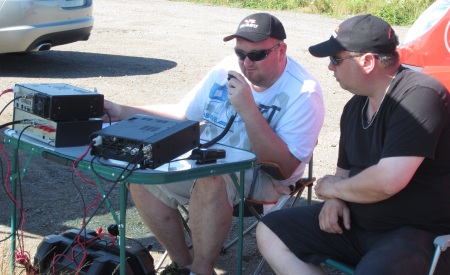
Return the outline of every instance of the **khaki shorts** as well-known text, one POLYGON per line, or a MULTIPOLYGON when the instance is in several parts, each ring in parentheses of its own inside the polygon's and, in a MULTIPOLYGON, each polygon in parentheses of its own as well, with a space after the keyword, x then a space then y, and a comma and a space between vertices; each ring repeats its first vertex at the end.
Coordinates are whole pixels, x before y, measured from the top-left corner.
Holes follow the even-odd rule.
MULTIPOLYGON (((166 184, 154 185, 144 185, 145 188, 164 203, 175 210, 180 205, 188 205, 192 190, 195 184, 195 180, 186 181, 166 184)), ((282 196, 290 193, 290 187, 282 184, 279 181, 275 180, 263 172, 259 172, 253 194, 252 199, 259 201, 270 202, 277 201, 282 196)), ((240 200, 239 192, 229 174, 221 175, 226 185, 226 190, 229 203, 233 207, 238 204, 239 204, 240 200)), ((246 197, 250 190, 251 180, 253 176, 251 171, 247 171, 245 176, 246 180, 244 193, 246 197)), ((236 173, 238 180, 240 173, 236 173)))

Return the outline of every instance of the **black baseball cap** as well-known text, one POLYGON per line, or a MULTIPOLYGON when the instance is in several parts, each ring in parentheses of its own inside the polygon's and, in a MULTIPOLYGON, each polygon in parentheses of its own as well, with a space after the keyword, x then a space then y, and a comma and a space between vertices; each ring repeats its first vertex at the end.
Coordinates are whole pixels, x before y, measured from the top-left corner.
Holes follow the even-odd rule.
POLYGON ((286 39, 286 34, 283 26, 281 22, 274 16, 267 13, 258 13, 247 16, 240 23, 235 34, 230 35, 223 38, 223 41, 228 41, 235 38, 239 38, 253 42, 259 42, 269 38, 269 37, 277 39, 282 40, 286 39))
POLYGON ((309 51, 313 56, 320 57, 332 56, 343 50, 355 52, 385 54, 391 54, 395 52, 398 44, 398 39, 392 27, 384 20, 370 14, 366 14, 353 17, 342 22, 333 33, 329 40, 310 47, 309 46, 309 51))

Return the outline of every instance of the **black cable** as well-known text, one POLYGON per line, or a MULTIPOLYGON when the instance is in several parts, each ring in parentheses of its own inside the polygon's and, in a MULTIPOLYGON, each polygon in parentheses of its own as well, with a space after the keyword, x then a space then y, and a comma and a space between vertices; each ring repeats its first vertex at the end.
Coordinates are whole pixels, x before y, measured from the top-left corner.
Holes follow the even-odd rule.
MULTIPOLYGON (((22 184, 20 174, 20 168, 19 166, 20 162, 19 161, 19 157, 16 158, 16 164, 15 162, 16 169, 15 173, 17 174, 17 180, 19 188, 20 204, 19 205, 20 209, 19 222, 18 224, 21 225, 23 221, 24 218, 22 214, 23 214, 24 210, 22 184)), ((24 127, 19 134, 17 141, 17 146, 13 149, 16 151, 16 155, 19 156, 19 149, 20 143, 22 136, 26 129, 27 129, 32 126, 31 125, 27 125, 29 126, 24 127)), ((18 247, 21 248, 23 244, 21 240, 21 238, 17 238, 18 243, 18 247)), ((19 229, 16 223, 15 228, 16 226, 16 236, 19 236, 19 229)), ((12 122, 16 122, 18 121, 14 121, 12 122)))
MULTIPOLYGON (((84 198, 83 193, 77 184, 76 185, 75 178, 75 173, 72 169, 72 174, 71 172, 72 178, 72 184, 74 185, 78 192, 81 198, 83 209, 86 209, 86 202, 84 198)), ((86 215, 83 215, 83 219, 84 217, 86 215)))
MULTIPOLYGON (((3 162, 0 157, 0 173, 2 181, 2 186, 6 194, 7 192, 7 190, 5 186, 5 180, 4 182, 5 177, 3 167, 3 162)), ((1 240, 0 239, 0 243, 5 241, 12 237, 13 233, 10 233, 8 236, 1 240)))
MULTIPOLYGON (((107 160, 108 159, 101 156, 95 156, 91 161, 91 165, 93 164, 93 160, 95 160, 96 159, 100 165, 119 169, 125 169, 124 167, 120 165, 116 165, 104 162, 103 159, 107 160)), ((140 168, 133 168, 130 170, 131 169, 127 169, 127 171, 133 172, 139 169, 140 168)), ((97 174, 101 178, 111 182, 115 180, 111 180, 104 178, 97 174)), ((137 166, 137 165, 138 164, 134 165, 137 166)))
POLYGON ((3 108, 0 112, 0 116, 8 106, 17 99, 22 98, 22 96, 15 98, 8 102, 3 108))
MULTIPOLYGON (((31 123, 31 120, 26 119, 24 120, 18 120, 10 122, 0 125, 0 129, 4 128, 5 127, 17 124, 20 124, 31 123)), ((32 125, 28 126, 29 127, 32 125)))
MULTIPOLYGON (((60 256, 54 260, 52 260, 52 262, 43 274, 47 274, 54 266, 57 262, 60 257, 64 257, 69 250, 70 250, 72 246, 76 241, 78 237, 84 231, 86 238, 86 230, 84 230, 85 229, 87 224, 85 223, 86 215, 85 211, 84 210, 82 220, 85 225, 80 229, 78 234, 71 240, 70 245, 68 245, 65 249, 65 250, 60 253, 59 252, 60 256)), ((81 197, 83 209, 86 209, 86 202, 84 198, 83 193, 76 183, 75 182, 75 172, 72 168, 72 174, 71 172, 72 178, 72 182, 75 187, 80 195, 81 197)), ((60 269, 56 270, 56 274, 58 271, 62 270, 70 265, 72 262, 75 263, 74 259, 73 261, 68 263, 67 265, 60 267, 60 269)))
MULTIPOLYGON (((8 192, 5 185, 5 178, 3 166, 3 162, 0 158, 0 173, 2 181, 2 185, 5 192, 8 196, 11 202, 16 203, 13 200, 13 199, 8 192)), ((0 243, 5 241, 9 239, 13 236, 14 233, 10 233, 8 236, 1 240, 0 239, 0 243)), ((21 218, 19 218, 19 225, 21 222, 21 218)), ((6 155, 6 152, 5 153, 6 155)))
POLYGON ((216 137, 208 142, 199 145, 199 148, 207 148, 213 145, 223 138, 229 130, 235 119, 237 115, 238 114, 235 114, 231 116, 227 124, 222 132, 216 137))
MULTIPOLYGON (((123 175, 127 170, 128 172, 128 166, 132 165, 129 162, 128 164, 122 171, 118 176, 116 180, 113 183, 113 185, 108 192, 104 195, 102 200, 91 216, 86 223, 85 222, 84 228, 86 228, 87 224, 91 221, 94 216, 106 200, 110 195, 114 189, 117 184, 118 183, 124 180, 123 175)), ((127 178, 129 176, 128 174, 127 178)))
POLYGON ((91 160, 91 167, 96 176, 106 181, 110 182, 114 182, 116 180, 111 180, 101 176, 97 172, 94 167, 94 160, 97 159, 100 164, 104 166, 116 168, 123 169, 123 170, 121 174, 122 175, 126 172, 124 171, 129 171, 128 175, 121 179, 116 179, 122 181, 123 181, 130 176, 131 176, 132 172, 133 172, 139 169, 137 167, 138 163, 142 160, 136 161, 136 159, 139 155, 139 154, 142 150, 142 148, 140 148, 137 154, 129 161, 127 166, 123 167, 118 165, 107 164, 101 161, 101 158, 108 159, 107 157, 103 157, 104 152, 109 148, 113 147, 114 146, 119 142, 116 138, 113 142, 104 147, 98 155, 94 156, 91 160), (132 169, 128 169, 132 162, 136 162, 135 163, 132 169))
POLYGON ((109 124, 111 127, 112 123, 111 116, 110 117, 109 113, 105 112, 104 115, 106 115, 108 118, 109 124))
POLYGON ((10 233, 8 236, 0 240, 0 243, 5 241, 11 238, 13 234, 14 233, 10 233))
MULTIPOLYGON (((22 238, 18 237, 19 235, 19 228, 16 224, 22 225, 23 220, 24 218, 22 214, 24 210, 23 201, 23 194, 21 181, 20 174, 19 159, 18 156, 15 163, 16 167, 16 171, 12 171, 17 174, 17 180, 19 188, 20 202, 18 199, 14 198, 8 193, 10 200, 18 206, 20 210, 20 214, 14 226, 16 228, 15 232, 10 234, 9 239, 14 235, 17 240, 17 245, 19 248, 21 253, 23 253, 22 248, 23 245, 22 238)), ((22 135, 27 128, 32 125, 27 125, 20 133, 18 139, 16 148, 15 148, 17 157, 18 153, 20 142, 22 135)), ((28 267, 21 265, 19 266, 15 264, 14 266, 18 268, 23 266, 24 268, 19 274, 23 273, 28 267)), ((22 121, 15 121, 11 123, 11 125, 14 124, 22 123, 22 121)), ((2 167, 2 177, 3 175, 3 165, 2 167)), ((26 255, 24 253, 22 256, 26 255)), ((28 254, 27 252, 27 256, 29 256, 28 254)), ((30 260, 32 259, 27 259, 30 260)))
POLYGON ((128 162, 127 166, 123 167, 118 165, 107 164, 101 161, 102 156, 100 155, 101 156, 96 156, 92 158, 91 162, 91 166, 92 170, 97 177, 109 182, 123 181, 129 177, 134 171, 138 170, 137 165, 139 164, 134 164, 131 169, 127 168, 131 165, 131 161, 135 160, 133 159, 129 162, 128 162), (98 158, 98 162, 103 166, 115 168, 122 169, 122 171, 121 175, 124 175, 125 172, 129 172, 127 175, 120 179, 114 180, 109 179, 102 176, 95 170, 94 165, 94 160, 98 158))
MULTIPOLYGON (((66 248, 57 259, 55 259, 54 263, 48 267, 46 271, 43 273, 45 274, 50 271, 50 270, 58 260, 61 257, 68 251, 75 242, 80 234, 84 231, 86 235, 86 230, 87 226, 100 208, 105 202, 115 188, 117 184, 118 183, 123 180, 122 176, 127 169, 130 164, 131 163, 129 163, 118 177, 111 188, 103 197, 103 198, 98 205, 98 206, 94 211, 87 221, 84 222, 84 224, 77 235, 75 236, 71 242, 71 245, 68 245, 66 248)), ((60 267, 63 268, 65 267, 60 267)))

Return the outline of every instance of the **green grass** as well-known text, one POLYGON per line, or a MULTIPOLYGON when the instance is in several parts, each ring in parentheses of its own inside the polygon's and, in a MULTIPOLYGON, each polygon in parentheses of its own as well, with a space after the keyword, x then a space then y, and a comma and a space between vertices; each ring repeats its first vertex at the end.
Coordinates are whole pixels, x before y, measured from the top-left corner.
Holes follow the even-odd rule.
POLYGON ((239 8, 243 8, 267 10, 276 10, 295 11, 308 13, 321 14, 338 18, 343 19, 359 14, 368 13, 381 17, 391 24, 399 26, 412 24, 423 11, 435 1, 435 0, 342 0, 177 0, 198 3, 205 3, 239 8))

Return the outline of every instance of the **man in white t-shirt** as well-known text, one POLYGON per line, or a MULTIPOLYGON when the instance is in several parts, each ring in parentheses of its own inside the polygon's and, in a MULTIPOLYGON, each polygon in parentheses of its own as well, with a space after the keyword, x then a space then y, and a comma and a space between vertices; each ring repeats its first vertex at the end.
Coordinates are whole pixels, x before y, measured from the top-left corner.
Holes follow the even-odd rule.
MULTIPOLYGON (((232 116, 237 115, 226 135, 221 139, 220 143, 252 151, 260 161, 264 160, 278 163, 289 179, 279 182, 263 172, 259 174, 257 184, 252 199, 263 201, 275 201, 284 194, 288 194, 292 185, 300 178, 311 156, 324 120, 324 106, 321 88, 317 80, 300 65, 286 54, 287 46, 284 42, 286 35, 283 25, 278 19, 268 13, 258 13, 247 16, 240 22, 236 33, 224 38, 224 41, 236 40, 235 55, 227 57, 210 71, 205 77, 179 104, 132 107, 105 101, 106 119, 120 120, 139 113, 175 119, 204 121, 206 125, 201 137, 205 140, 211 140, 220 135, 232 116)), ((211 274, 231 225, 233 208, 240 200, 238 192, 229 174, 198 179, 194 181, 160 185, 130 185, 130 191, 137 209, 146 224, 160 243, 164 246, 173 262, 162 274, 211 274), (189 204, 190 220, 194 251, 193 256, 186 245, 184 232, 177 206, 189 204)), ((247 193, 253 176, 253 171, 247 171, 245 178, 247 193)))

